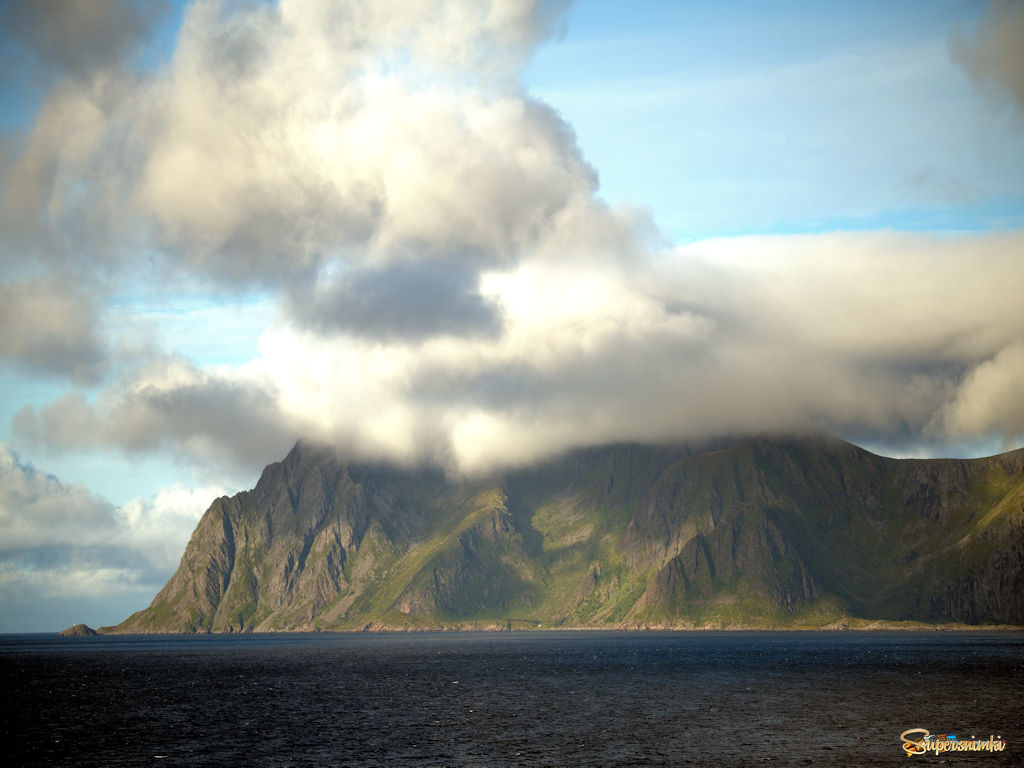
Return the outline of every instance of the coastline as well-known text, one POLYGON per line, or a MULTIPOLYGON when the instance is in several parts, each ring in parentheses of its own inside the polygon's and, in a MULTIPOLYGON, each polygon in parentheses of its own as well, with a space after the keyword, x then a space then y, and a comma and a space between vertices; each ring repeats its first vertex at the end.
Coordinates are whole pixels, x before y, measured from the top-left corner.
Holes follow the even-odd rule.
POLYGON ((562 632, 583 633, 613 632, 642 634, 653 632, 680 633, 705 633, 716 632, 813 633, 882 632, 905 633, 932 632, 967 633, 1005 633, 1024 632, 1024 626, 1003 624, 973 625, 957 623, 932 623, 909 621, 848 619, 819 626, 800 625, 774 626, 747 624, 721 624, 711 623, 700 625, 666 624, 650 624, 607 626, 509 626, 504 622, 415 625, 371 622, 359 628, 299 628, 215 631, 201 629, 190 631, 173 630, 140 632, 136 631, 117 631, 116 627, 98 627, 95 632, 100 636, 137 635, 202 635, 319 634, 323 633, 355 635, 380 634, 478 633, 509 634, 537 634, 562 632))

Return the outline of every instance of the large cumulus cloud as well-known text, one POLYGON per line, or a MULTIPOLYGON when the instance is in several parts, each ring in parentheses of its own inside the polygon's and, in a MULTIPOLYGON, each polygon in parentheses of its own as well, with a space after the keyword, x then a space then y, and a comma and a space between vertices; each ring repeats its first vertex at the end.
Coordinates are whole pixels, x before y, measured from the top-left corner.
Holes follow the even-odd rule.
MULTIPOLYGON (((612 215, 593 199, 597 178, 581 157, 571 130, 551 108, 528 96, 516 80, 523 62, 556 23, 561 3, 503 2, 394 3, 287 0, 278 4, 240 4, 203 0, 187 7, 172 58, 156 72, 106 68, 85 79, 60 80, 49 90, 31 130, 5 166, 3 214, 12 232, 23 233, 18 254, 68 270, 122 269, 135 264, 143 251, 173 274, 183 269, 226 288, 265 285, 293 298, 285 306, 300 306, 303 296, 340 270, 381 287, 382 265, 420 261, 461 265, 436 299, 420 308, 427 315, 460 289, 473 301, 477 269, 513 262, 585 220, 599 221, 612 215)), ((297 320, 332 327, 350 315, 320 303, 304 306, 297 320)), ((391 270, 400 283, 415 267, 391 270)), ((356 312, 352 323, 363 329, 368 317, 356 312)), ((450 332, 450 315, 439 323, 450 332)))

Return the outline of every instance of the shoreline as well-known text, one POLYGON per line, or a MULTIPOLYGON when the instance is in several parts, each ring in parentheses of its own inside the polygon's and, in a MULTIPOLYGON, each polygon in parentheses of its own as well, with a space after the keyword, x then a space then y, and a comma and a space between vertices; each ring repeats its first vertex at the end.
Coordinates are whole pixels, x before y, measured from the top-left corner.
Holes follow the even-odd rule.
POLYGON ((363 635, 377 634, 480 633, 506 634, 581 633, 613 632, 635 634, 660 633, 737 633, 741 632, 788 633, 827 633, 885 632, 902 633, 935 632, 962 633, 1005 633, 1024 632, 1024 626, 999 624, 988 625, 940 624, 875 620, 856 620, 852 622, 837 622, 821 626, 803 626, 707 625, 695 626, 664 625, 600 626, 564 626, 508 627, 504 625, 451 625, 415 626, 371 623, 363 627, 343 629, 311 628, 219 630, 116 631, 114 627, 97 627, 97 636, 196 635, 307 635, 326 634, 363 635))

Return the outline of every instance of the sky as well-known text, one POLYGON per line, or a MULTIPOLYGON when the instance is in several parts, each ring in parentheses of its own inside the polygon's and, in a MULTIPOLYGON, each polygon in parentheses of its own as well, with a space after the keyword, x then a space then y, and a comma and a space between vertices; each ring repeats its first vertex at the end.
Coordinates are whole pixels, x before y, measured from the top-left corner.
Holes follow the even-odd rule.
POLYGON ((264 465, 282 458, 298 438, 330 444, 354 458, 437 464, 456 476, 521 465, 581 446, 772 432, 829 432, 888 456, 980 456, 1024 446, 1024 2, 703 2, 311 0, 163 2, 0 2, 0 632, 53 631, 77 622, 109 625, 146 606, 175 568, 195 523, 215 497, 254 486, 264 465))

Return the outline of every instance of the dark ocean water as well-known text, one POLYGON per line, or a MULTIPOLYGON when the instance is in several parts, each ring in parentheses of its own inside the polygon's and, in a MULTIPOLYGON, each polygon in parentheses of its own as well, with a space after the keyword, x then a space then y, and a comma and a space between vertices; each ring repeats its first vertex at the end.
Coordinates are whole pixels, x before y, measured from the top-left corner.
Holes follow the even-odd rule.
POLYGON ((60 766, 609 766, 744 765, 1024 765, 1024 635, 1005 633, 591 633, 547 632, 498 634, 150 636, 64 638, 42 635, 0 635, 4 764, 60 766), (998 735, 1008 742, 1004 752, 904 756, 899 734, 915 726, 963 737, 998 735))

